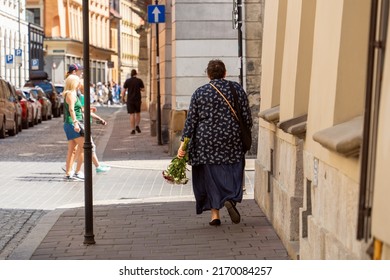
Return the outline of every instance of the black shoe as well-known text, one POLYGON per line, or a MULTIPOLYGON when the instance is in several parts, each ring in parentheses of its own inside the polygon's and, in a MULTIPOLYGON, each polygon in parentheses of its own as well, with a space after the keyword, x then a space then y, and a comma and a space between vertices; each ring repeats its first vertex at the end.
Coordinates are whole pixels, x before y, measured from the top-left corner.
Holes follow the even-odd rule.
POLYGON ((210 223, 209 221, 209 225, 212 226, 220 226, 221 224, 221 223, 220 219, 213 219, 210 223))
POLYGON ((224 205, 227 209, 230 217, 233 223, 237 224, 240 223, 240 215, 238 211, 235 206, 235 202, 229 200, 224 203, 224 205))
POLYGON ((130 134, 132 135, 136 134, 135 130, 132 130, 130 134))
POLYGON ((139 133, 141 133, 141 131, 139 127, 140 126, 136 126, 136 131, 139 133))

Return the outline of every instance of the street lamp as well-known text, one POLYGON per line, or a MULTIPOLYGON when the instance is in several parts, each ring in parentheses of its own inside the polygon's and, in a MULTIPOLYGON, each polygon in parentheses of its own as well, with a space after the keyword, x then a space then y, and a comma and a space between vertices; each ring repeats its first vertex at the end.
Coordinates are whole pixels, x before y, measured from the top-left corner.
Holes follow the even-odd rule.
MULTIPOLYGON (((92 177, 92 154, 91 131, 91 121, 86 121, 85 123, 84 158, 84 166, 85 180, 84 185, 85 207, 85 223, 84 244, 89 245, 95 244, 93 228, 93 200, 92 177)), ((85 105, 84 115, 86 120, 90 120, 90 64, 89 41, 89 0, 82 0, 83 30, 83 48, 84 70, 84 91, 85 105)))

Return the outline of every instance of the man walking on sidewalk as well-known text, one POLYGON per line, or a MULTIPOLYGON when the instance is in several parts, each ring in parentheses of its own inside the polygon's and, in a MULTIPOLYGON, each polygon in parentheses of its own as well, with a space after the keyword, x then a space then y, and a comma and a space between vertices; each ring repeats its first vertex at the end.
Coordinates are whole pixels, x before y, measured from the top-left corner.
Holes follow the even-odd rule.
POLYGON ((127 89, 127 110, 130 115, 130 122, 131 134, 135 134, 136 132, 141 133, 139 126, 140 121, 141 101, 141 91, 144 91, 144 84, 142 80, 137 77, 137 72, 134 68, 131 72, 131 78, 127 79, 124 84, 121 94, 121 99, 124 100, 127 89))

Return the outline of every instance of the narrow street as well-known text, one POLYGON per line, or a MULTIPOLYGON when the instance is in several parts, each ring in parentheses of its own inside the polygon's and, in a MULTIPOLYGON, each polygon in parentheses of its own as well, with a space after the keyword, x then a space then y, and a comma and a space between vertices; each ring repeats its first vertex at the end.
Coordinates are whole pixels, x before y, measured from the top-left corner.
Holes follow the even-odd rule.
MULTIPOLYGON (((0 145, 7 157, 0 162, 3 178, 0 187, 0 206, 10 218, 4 219, 10 225, 20 222, 23 226, 11 233, 11 227, 3 226, 10 232, 2 232, 2 236, 9 237, 2 251, 2 259, 158 259, 165 258, 169 247, 171 257, 177 259, 289 259, 286 251, 272 227, 253 199, 253 185, 254 175, 253 164, 248 164, 246 172, 246 190, 241 207, 242 223, 233 226, 224 208, 222 212, 222 225, 218 231, 208 225, 209 215, 195 215, 194 200, 191 183, 185 185, 172 185, 163 180, 161 173, 168 165, 172 157, 168 155, 168 145, 157 145, 156 137, 150 137, 150 123, 147 112, 142 114, 141 133, 132 136, 128 127, 128 116, 124 107, 100 108, 98 113, 110 123, 106 128, 95 124, 92 128, 94 138, 97 143, 98 158, 113 168, 107 174, 97 174, 93 171, 94 215, 96 246, 79 248, 82 243, 84 223, 84 182, 64 182, 61 168, 64 164, 66 148, 60 119, 46 123, 50 132, 50 137, 32 130, 26 134, 30 141, 34 141, 35 149, 31 150, 26 149, 20 150, 10 142, 11 138, 6 139, 5 145, 0 145), (31 158, 41 150, 45 150, 36 162, 31 158), (42 149, 39 145, 48 145, 51 149, 42 149), (219 247, 222 243, 226 244, 225 249, 219 247), (14 154, 7 150, 14 148, 14 154), (30 160, 26 160, 26 155, 30 155, 30 160), (36 217, 33 221, 28 215, 36 217), (24 236, 16 238, 17 233, 24 236)), ((20 142, 26 142, 20 133, 16 139, 20 142)), ((191 182, 191 176, 189 171, 188 176, 191 182)))
MULTIPOLYGON (((64 164, 67 150, 67 143, 62 125, 63 121, 62 117, 49 120, 24 130, 15 136, 6 138, 0 140, 0 163, 1 167, 0 195, 8 201, 5 203, 0 203, 0 259, 6 259, 12 252, 24 239, 35 226, 43 216, 49 212, 50 207, 35 207, 31 204, 26 210, 26 197, 20 196, 20 192, 24 187, 28 188, 28 182, 44 183, 46 181, 63 181, 61 176, 63 176, 61 168, 64 164), (44 166, 48 165, 53 164, 59 167, 57 172, 49 172, 44 166), (17 181, 12 183, 5 178, 12 178, 17 181), (11 167, 10 173, 6 171, 6 167, 11 167), (13 201, 12 205, 6 203, 13 201), (33 170, 37 167, 36 172, 33 170)), ((114 119, 113 114, 118 111, 121 107, 99 107, 99 114, 109 122, 114 119)), ((100 138, 108 128, 97 124, 92 124, 93 136, 96 143, 99 143, 100 138)), ((57 204, 52 207, 60 206, 61 201, 57 200, 57 204)))

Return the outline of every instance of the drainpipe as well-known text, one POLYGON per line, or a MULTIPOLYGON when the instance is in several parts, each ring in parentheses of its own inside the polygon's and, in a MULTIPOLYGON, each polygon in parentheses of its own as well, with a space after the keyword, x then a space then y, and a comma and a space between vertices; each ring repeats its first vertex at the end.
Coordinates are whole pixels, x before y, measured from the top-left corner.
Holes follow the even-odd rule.
POLYGON ((375 46, 376 24, 377 18, 378 0, 373 0, 371 3, 371 16, 369 34, 369 42, 368 55, 366 79, 366 92, 364 116, 364 121, 362 149, 361 164, 360 185, 359 202, 358 225, 357 239, 360 240, 366 236, 366 218, 371 210, 366 208, 367 182, 367 175, 369 152, 369 139, 371 115, 372 86, 373 81, 374 69, 375 46))
POLYGON ((242 9, 243 3, 242 5, 242 0, 237 0, 238 18, 238 54, 240 62, 240 68, 239 75, 240 85, 243 86, 243 47, 242 28, 242 9))
POLYGON ((385 0, 381 1, 381 7, 378 12, 378 0, 372 0, 371 5, 371 15, 369 37, 369 43, 367 69, 366 84, 366 93, 364 117, 363 140, 361 154, 361 162, 360 185, 359 201, 358 224, 357 239, 360 240, 364 238, 366 242, 371 234, 371 219, 372 199, 374 187, 376 143, 377 139, 377 131, 382 78, 383 74, 384 61, 388 22, 389 8, 389 0, 385 0), (379 31, 377 35, 377 22, 378 14, 380 14, 379 27, 379 31))

